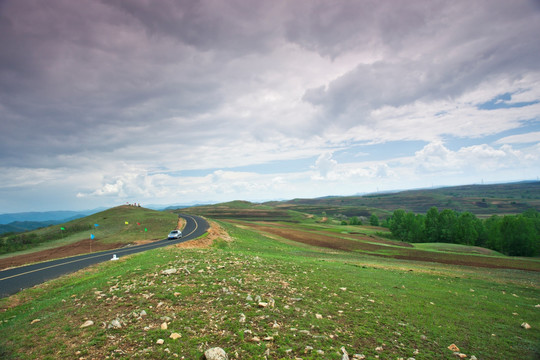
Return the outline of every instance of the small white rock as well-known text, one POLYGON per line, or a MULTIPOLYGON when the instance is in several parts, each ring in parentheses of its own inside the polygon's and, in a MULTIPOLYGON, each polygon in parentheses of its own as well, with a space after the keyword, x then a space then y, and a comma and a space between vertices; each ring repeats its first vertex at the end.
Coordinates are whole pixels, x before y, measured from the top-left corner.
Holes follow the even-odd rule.
POLYGON ((94 325, 94 322, 91 320, 87 320, 87 321, 83 323, 80 327, 80 328, 84 328, 94 325))
POLYGON ((156 342, 156 344, 160 345, 164 344, 164 339, 158 339, 156 342))
POLYGON ((114 328, 118 329, 123 327, 122 326, 119 320, 117 319, 112 320, 109 324, 108 327, 109 328, 114 328))
POLYGON ((521 324, 521 327, 525 329, 529 329, 532 327, 527 323, 525 322, 521 324))
POLYGON ((222 348, 218 347, 214 347, 209 349, 205 351, 204 355, 206 359, 207 360, 228 360, 228 356, 224 350, 222 348))
POLYGON ((175 268, 170 268, 172 269, 167 269, 162 271, 162 274, 169 275, 175 274, 177 271, 177 269, 175 268))

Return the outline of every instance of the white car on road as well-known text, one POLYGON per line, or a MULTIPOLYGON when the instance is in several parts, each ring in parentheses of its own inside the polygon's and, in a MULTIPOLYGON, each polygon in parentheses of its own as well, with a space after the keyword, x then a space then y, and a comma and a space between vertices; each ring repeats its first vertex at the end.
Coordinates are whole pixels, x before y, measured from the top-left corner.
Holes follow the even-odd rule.
POLYGON ((174 230, 169 233, 168 237, 169 241, 171 239, 177 239, 182 238, 182 232, 179 230, 174 230))

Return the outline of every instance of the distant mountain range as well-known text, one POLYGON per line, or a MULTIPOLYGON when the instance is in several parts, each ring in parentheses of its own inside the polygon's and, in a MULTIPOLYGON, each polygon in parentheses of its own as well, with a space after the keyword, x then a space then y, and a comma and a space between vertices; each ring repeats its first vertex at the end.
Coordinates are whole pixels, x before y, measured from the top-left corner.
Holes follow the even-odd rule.
POLYGON ((12 213, 0 214, 0 234, 11 232, 22 232, 52 225, 66 222, 91 215, 105 209, 106 208, 98 208, 98 209, 79 211, 58 211, 36 212, 30 212, 12 213))

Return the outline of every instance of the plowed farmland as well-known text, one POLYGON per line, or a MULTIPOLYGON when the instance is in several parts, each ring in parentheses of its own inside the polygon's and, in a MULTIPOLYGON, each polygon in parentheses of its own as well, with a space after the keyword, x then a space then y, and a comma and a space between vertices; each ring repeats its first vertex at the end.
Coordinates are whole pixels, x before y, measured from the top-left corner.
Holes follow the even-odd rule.
POLYGON ((235 220, 229 222, 251 228, 258 231, 292 241, 312 246, 350 252, 359 252, 371 255, 398 259, 478 267, 525 270, 540 271, 540 265, 536 262, 521 258, 517 259, 508 257, 490 256, 471 254, 446 253, 416 249, 412 244, 389 240, 375 235, 342 233, 337 233, 324 229, 316 230, 303 228, 295 224, 261 222, 251 222, 235 220))

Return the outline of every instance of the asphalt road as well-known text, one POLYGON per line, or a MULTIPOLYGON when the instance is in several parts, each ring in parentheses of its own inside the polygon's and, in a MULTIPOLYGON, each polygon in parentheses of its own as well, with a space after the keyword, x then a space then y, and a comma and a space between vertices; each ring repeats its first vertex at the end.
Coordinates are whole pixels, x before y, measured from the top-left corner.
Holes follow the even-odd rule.
POLYGON ((205 233, 209 226, 207 222, 202 218, 190 215, 179 215, 186 220, 186 224, 183 230, 183 238, 175 240, 161 240, 147 244, 127 247, 81 255, 34 264, 19 267, 0 271, 0 298, 6 297, 16 293, 23 289, 29 288, 60 276, 77 271, 94 264, 106 261, 110 261, 114 255, 119 258, 128 255, 140 252, 183 242, 194 239, 205 233))

